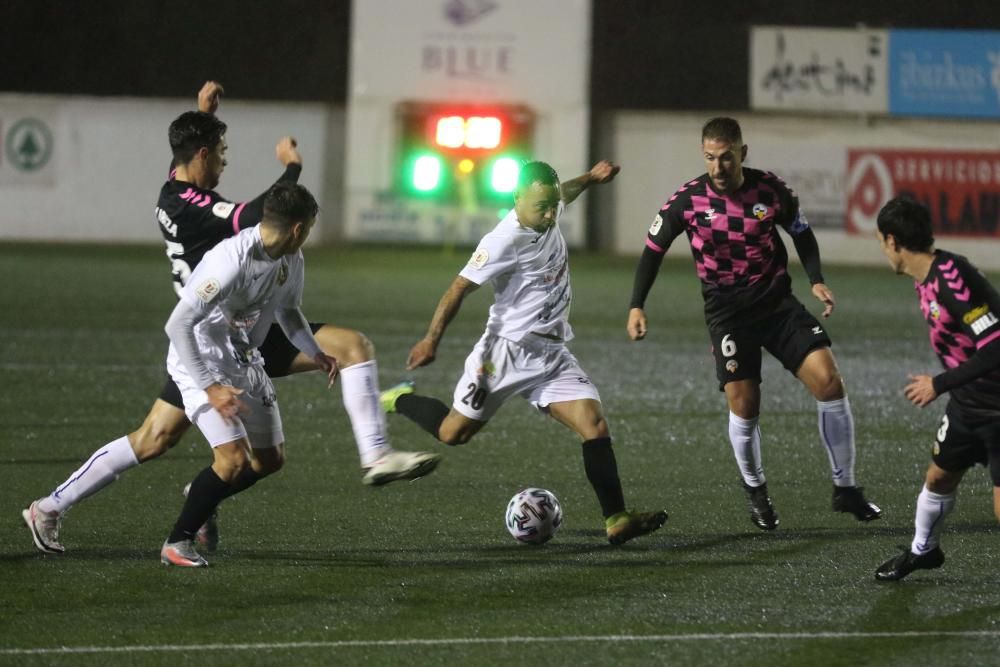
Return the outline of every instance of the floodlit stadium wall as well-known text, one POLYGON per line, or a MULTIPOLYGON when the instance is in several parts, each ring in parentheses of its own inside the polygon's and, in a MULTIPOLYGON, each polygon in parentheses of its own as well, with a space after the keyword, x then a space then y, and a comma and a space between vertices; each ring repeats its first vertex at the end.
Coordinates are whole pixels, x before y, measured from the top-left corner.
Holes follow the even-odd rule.
MULTIPOLYGON (((747 166, 771 170, 784 179, 799 195, 802 209, 815 229, 825 263, 876 264, 884 261, 874 237, 874 217, 878 209, 894 192, 910 192, 932 205, 939 245, 968 256, 982 268, 1000 269, 1000 122, 847 117, 711 112, 696 113, 612 112, 597 125, 605 131, 594 142, 601 154, 612 156, 624 166, 613 193, 596 205, 594 228, 604 227, 600 219, 613 221, 614 234, 601 246, 613 248, 617 254, 638 254, 656 212, 681 184, 705 172, 700 146, 701 126, 712 115, 732 115, 740 120, 748 150, 747 166)), ((682 243, 672 253, 689 253, 682 243)))
MULTIPOLYGON (((763 113, 734 113, 742 122, 749 151, 747 165, 775 171, 798 192, 805 212, 820 239, 824 262, 874 265, 883 261, 873 238, 873 214, 893 191, 907 190, 932 203, 941 245, 970 256, 981 267, 1000 270, 1000 122, 812 116, 763 113)), ((165 131, 173 117, 194 106, 194 99, 143 99, 0 95, 0 241, 158 242, 160 238, 152 208, 170 161, 165 131)), ((620 255, 640 253, 645 233, 658 209, 681 183, 704 172, 700 149, 700 127, 713 112, 686 113, 617 111, 601 113, 595 124, 593 159, 608 157, 623 164, 623 172, 614 184, 589 191, 591 244, 620 255)), ((226 99, 220 115, 228 124, 228 165, 219 191, 240 201, 258 195, 282 172, 273 152, 278 139, 288 133, 298 138, 305 165, 301 181, 316 193, 323 209, 315 240, 328 242, 341 238, 346 120, 343 107, 315 103, 248 102, 226 99)))
MULTIPOLYGON (((0 240, 142 242, 162 240, 153 212, 159 190, 167 175, 171 158, 166 129, 177 115, 196 106, 194 91, 189 99, 146 99, 0 95, 0 220, 0 240)), ((341 168, 344 145, 344 110, 317 103, 256 103, 225 99, 219 116, 228 124, 227 166, 219 190, 224 197, 240 201, 252 198, 264 191, 284 171, 274 154, 278 139, 289 134, 297 139, 304 164, 301 182, 315 193, 323 211, 314 236, 320 241, 334 238, 339 225, 341 168)))

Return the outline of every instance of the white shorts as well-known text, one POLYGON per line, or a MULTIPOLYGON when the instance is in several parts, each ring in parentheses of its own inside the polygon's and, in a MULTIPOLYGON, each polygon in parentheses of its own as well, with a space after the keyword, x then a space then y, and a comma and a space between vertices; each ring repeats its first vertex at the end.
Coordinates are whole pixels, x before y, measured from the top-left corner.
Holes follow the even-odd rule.
POLYGON ((547 339, 530 333, 518 343, 487 332, 477 343, 465 362, 464 372, 455 389, 453 401, 454 410, 469 418, 484 422, 489 420, 506 400, 515 394, 522 396, 543 412, 552 403, 585 399, 601 400, 598 391, 564 342, 547 339))
POLYGON ((259 449, 276 447, 284 442, 283 428, 275 392, 271 381, 261 365, 244 368, 245 376, 233 375, 231 385, 244 391, 239 397, 246 407, 238 416, 227 421, 209 402, 205 391, 197 387, 179 363, 171 363, 168 359, 168 371, 180 390, 188 419, 197 426, 212 447, 246 438, 252 448, 259 449))

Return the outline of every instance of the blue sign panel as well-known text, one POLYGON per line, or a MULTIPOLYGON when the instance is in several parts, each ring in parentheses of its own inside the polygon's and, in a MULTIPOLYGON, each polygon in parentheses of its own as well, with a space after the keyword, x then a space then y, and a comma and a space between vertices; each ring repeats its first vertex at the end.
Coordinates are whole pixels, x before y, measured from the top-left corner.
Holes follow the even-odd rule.
POLYGON ((891 114, 1000 118, 1000 31, 889 30, 889 110, 891 114))

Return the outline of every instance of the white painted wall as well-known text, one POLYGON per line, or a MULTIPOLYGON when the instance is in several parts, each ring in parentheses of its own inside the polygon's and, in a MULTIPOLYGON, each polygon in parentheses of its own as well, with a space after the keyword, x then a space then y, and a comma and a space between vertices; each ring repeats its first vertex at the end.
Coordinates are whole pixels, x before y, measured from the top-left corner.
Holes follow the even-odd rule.
MULTIPOLYGON (((23 175, 14 179, 7 159, 0 183, 0 240, 91 241, 138 242, 162 240, 152 213, 171 160, 166 128, 177 115, 196 106, 194 93, 190 99, 64 98, 45 96, 0 95, 0 132, 4 132, 18 117, 39 116, 50 120, 54 144, 50 174, 37 185, 23 175)), ((314 235, 320 240, 332 235, 340 216, 340 163, 343 152, 343 112, 318 104, 258 103, 224 99, 218 115, 228 124, 228 165, 218 189, 223 196, 236 200, 253 198, 265 190, 284 171, 275 156, 275 144, 284 135, 296 136, 304 163, 301 182, 315 193, 324 212, 314 235)))
MULTIPOLYGON (((737 113, 699 113, 619 112, 612 114, 606 125, 609 136, 600 142, 624 168, 614 185, 613 203, 605 209, 614 230, 612 246, 617 254, 638 254, 643 247, 646 232, 657 211, 680 185, 706 171, 701 158, 700 135, 702 124, 713 115, 730 115, 740 119, 745 141, 749 147, 747 165, 771 170, 786 180, 799 194, 803 209, 811 219, 818 210, 829 216, 837 215, 835 209, 846 210, 846 196, 843 191, 846 175, 846 148, 859 147, 1000 150, 1000 123, 911 119, 865 119, 858 117, 815 117, 737 113)), ((875 240, 830 229, 816 229, 823 258, 826 263, 877 264, 884 261, 875 240)), ((1000 269, 1000 240, 938 237, 938 245, 967 256, 983 268, 1000 269)), ((680 239, 670 253, 690 253, 680 239)))

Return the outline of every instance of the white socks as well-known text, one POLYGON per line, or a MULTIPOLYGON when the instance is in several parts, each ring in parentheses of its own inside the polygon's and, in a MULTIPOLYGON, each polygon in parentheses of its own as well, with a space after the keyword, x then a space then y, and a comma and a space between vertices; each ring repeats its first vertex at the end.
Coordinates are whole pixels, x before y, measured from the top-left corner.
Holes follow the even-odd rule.
POLYGON ((832 479, 835 486, 842 487, 855 486, 854 468, 855 456, 854 425, 848 398, 844 398, 832 401, 817 401, 819 433, 830 462, 832 479))
POLYGON ((762 466, 760 446, 761 440, 758 418, 744 419, 730 412, 729 417, 729 434, 735 457, 744 481, 749 486, 755 487, 760 486, 766 482, 762 466))
POLYGON ((117 479, 119 474, 139 464, 126 435, 99 448, 89 459, 49 496, 39 501, 39 509, 45 512, 65 512, 77 503, 95 493, 117 479))
POLYGON ((938 546, 940 530, 945 517, 953 510, 956 502, 956 494, 939 494, 929 491, 925 485, 918 497, 915 519, 915 529, 914 538, 911 545, 911 550, 914 554, 923 555, 938 546))
POLYGON ((343 403, 350 419, 357 445, 362 467, 368 467, 374 463, 382 456, 392 450, 387 435, 386 419, 381 407, 378 380, 377 364, 374 359, 341 369, 340 376, 343 403))

